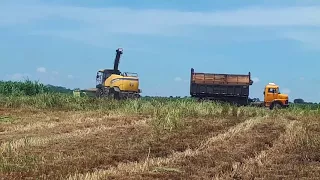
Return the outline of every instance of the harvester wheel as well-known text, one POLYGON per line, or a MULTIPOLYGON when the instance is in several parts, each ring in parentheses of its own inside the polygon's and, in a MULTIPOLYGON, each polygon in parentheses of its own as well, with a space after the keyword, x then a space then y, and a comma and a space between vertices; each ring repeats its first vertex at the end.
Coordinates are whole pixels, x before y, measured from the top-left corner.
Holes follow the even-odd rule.
POLYGON ((103 97, 103 93, 104 93, 102 89, 100 88, 96 90, 96 97, 98 98, 102 98, 103 97))
POLYGON ((115 91, 110 91, 109 93, 109 97, 112 99, 119 100, 120 99, 120 95, 119 92, 115 91))
POLYGON ((116 91, 114 91, 114 99, 119 100, 120 100, 120 93, 116 91))
POLYGON ((135 93, 134 98, 139 99, 140 98, 140 94, 136 94, 135 93))

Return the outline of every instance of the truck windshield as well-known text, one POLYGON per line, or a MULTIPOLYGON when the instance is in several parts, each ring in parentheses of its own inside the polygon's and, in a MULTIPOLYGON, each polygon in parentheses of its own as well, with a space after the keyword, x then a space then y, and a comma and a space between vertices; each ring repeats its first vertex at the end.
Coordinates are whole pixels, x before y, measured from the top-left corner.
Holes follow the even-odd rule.
POLYGON ((270 93, 277 93, 275 94, 279 93, 280 95, 280 92, 278 88, 269 88, 268 91, 270 93))

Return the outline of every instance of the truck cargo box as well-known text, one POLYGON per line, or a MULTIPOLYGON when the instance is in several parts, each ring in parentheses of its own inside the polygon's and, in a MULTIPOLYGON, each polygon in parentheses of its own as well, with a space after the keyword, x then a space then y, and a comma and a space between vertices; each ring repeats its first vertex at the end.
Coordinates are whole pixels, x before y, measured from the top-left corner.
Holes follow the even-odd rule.
POLYGON ((251 80, 251 76, 250 71, 247 75, 241 74, 228 74, 206 73, 195 73, 193 67, 191 70, 190 91, 190 95, 193 97, 203 98, 210 99, 222 100, 230 102, 242 102, 246 103, 248 99, 249 93, 249 89, 250 85, 254 82, 251 80))
POLYGON ((191 69, 191 74, 192 82, 196 83, 196 84, 215 85, 251 85, 252 83, 250 75, 250 71, 248 75, 228 74, 224 74, 204 73, 195 73, 193 69, 191 69))

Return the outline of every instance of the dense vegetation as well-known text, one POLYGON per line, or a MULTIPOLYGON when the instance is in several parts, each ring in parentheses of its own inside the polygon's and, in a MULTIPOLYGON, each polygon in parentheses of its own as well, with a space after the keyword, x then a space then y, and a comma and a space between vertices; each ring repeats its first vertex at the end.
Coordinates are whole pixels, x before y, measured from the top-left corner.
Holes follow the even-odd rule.
POLYGON ((26 80, 25 82, 1 81, 0 82, 0 94, 7 95, 13 95, 15 96, 20 95, 24 95, 31 96, 39 94, 47 93, 50 91, 49 87, 46 86, 38 82, 33 82, 29 80, 26 80))
MULTIPOLYGON (((119 102, 115 105, 110 106, 111 101, 106 101, 84 96, 84 97, 73 97, 73 91, 64 87, 49 85, 45 85, 37 81, 26 80, 22 82, 4 81, 0 81, 0 101, 4 107, 29 107, 42 108, 75 109, 82 110, 86 109, 107 108, 121 106, 128 104, 127 101, 123 101, 119 102)), ((147 96, 142 98, 138 101, 131 101, 128 103, 135 103, 139 106, 139 103, 150 102, 157 102, 161 104, 166 102, 185 103, 191 103, 195 101, 188 97, 151 97, 147 96)), ((301 103, 299 100, 299 103, 291 103, 290 109, 294 109, 298 108, 303 109, 316 110, 320 108, 320 104, 314 103, 306 103, 308 102, 301 103)))
POLYGON ((37 81, 34 81, 26 80, 24 81, 0 81, 0 93, 1 95, 10 96, 19 96, 23 95, 28 96, 34 96, 39 94, 50 93, 61 93, 72 94, 72 90, 68 89, 64 87, 58 86, 49 85, 45 85, 37 81))

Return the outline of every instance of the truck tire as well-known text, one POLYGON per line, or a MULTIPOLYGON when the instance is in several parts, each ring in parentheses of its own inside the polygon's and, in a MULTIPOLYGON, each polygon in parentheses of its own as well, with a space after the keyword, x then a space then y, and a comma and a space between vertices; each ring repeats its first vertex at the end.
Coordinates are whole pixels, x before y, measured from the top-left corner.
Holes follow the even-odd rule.
POLYGON ((282 105, 278 102, 273 102, 270 106, 270 110, 275 110, 283 108, 282 107, 282 105))

